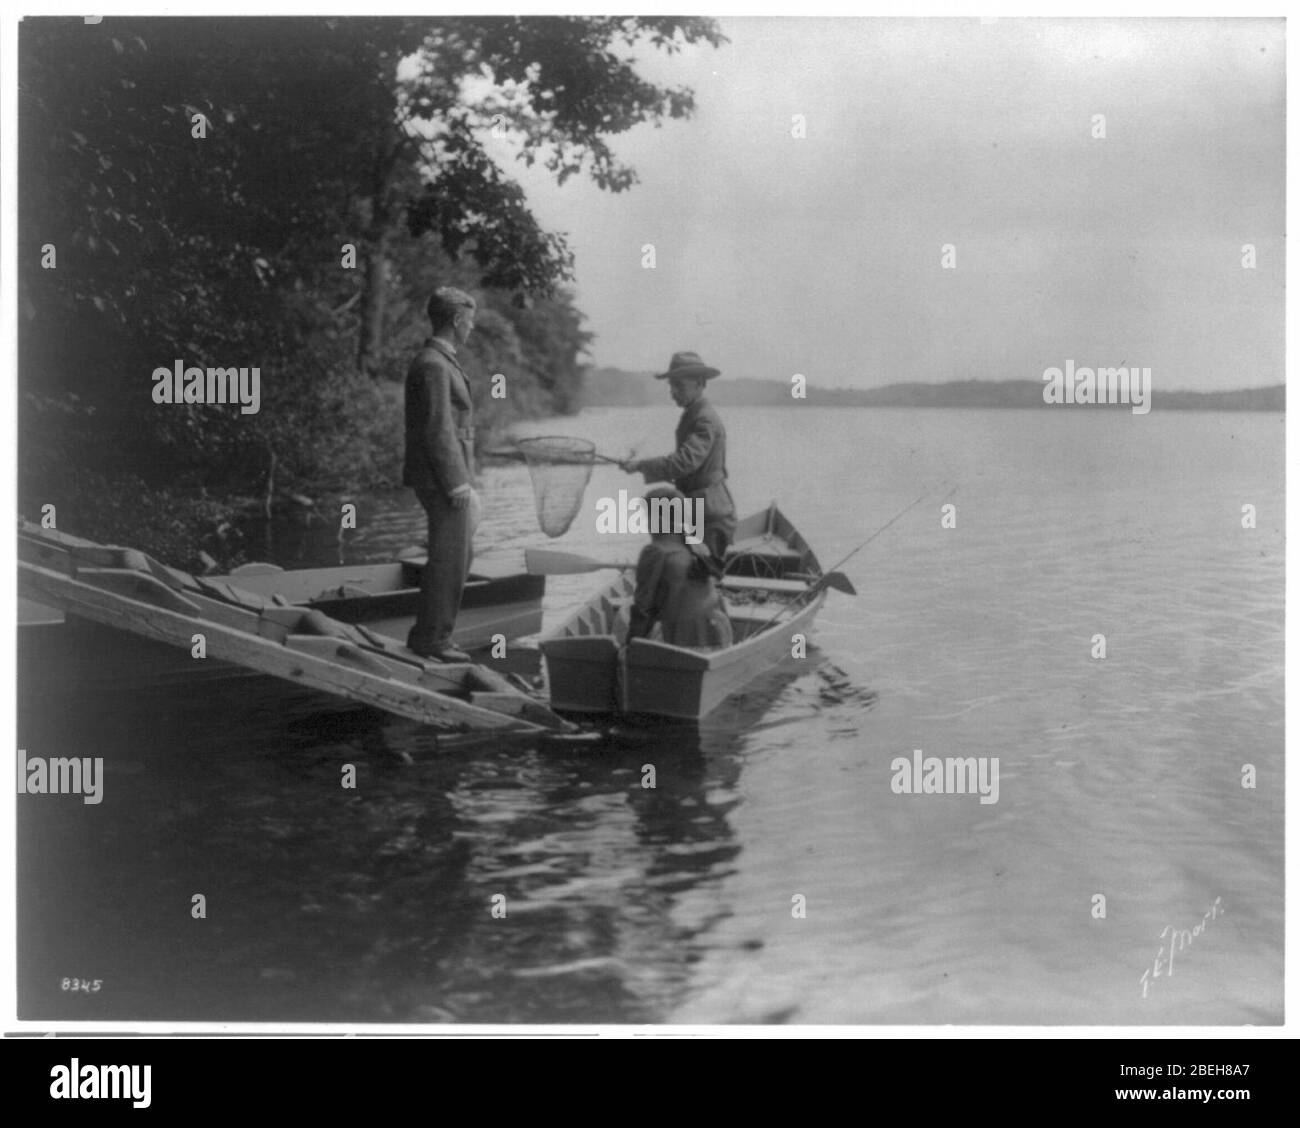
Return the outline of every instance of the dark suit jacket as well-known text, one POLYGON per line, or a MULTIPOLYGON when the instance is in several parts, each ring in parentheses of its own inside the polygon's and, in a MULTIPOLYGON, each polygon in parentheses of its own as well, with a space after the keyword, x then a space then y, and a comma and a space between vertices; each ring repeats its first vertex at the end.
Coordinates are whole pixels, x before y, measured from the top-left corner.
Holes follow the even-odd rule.
POLYGON ((726 484, 726 434, 720 415, 707 399, 702 396, 683 411, 676 429, 677 449, 670 455, 643 461, 639 468, 646 482, 668 480, 689 497, 703 497, 707 515, 720 517, 734 514, 734 505, 726 484))
POLYGON ((453 354, 439 341, 431 337, 410 365, 405 386, 405 443, 404 484, 419 489, 437 489, 446 497, 461 484, 473 484, 473 405, 467 377, 453 354))

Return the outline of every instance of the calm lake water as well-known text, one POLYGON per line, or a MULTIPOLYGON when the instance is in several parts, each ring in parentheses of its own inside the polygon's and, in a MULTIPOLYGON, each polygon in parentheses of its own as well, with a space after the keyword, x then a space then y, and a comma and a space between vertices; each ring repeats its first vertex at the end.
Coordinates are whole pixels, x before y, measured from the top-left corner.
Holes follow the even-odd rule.
MULTIPOLYGON (((1283 1019, 1283 416, 1158 411, 1142 418, 1114 411, 728 409, 732 487, 743 512, 777 500, 829 567, 922 492, 938 490, 846 565, 859 596, 830 595, 805 663, 732 699, 696 732, 627 733, 601 752, 545 752, 523 745, 448 753, 407 722, 323 713, 258 681, 101 699, 25 683, 20 699, 20 745, 31 755, 105 756, 104 803, 52 797, 19 799, 20 1012, 24 1018, 384 1022, 1274 1024, 1283 1019), (891 760, 925 756, 998 758, 998 802, 971 795, 895 795, 891 760), (956 528, 941 528, 939 496, 955 482, 956 528), (1213 917, 1169 959, 1170 932, 1200 926, 1217 901, 1213 917), (103 981, 94 993, 61 990, 64 976, 103 981), (340 788, 341 764, 358 765, 358 789, 340 788), (207 919, 190 919, 193 893, 206 895, 207 919), (655 765, 657 788, 642 789, 642 765, 655 765), (493 895, 506 895, 506 919, 491 916, 493 895), (1242 506, 1255 506, 1256 528, 1242 529, 1242 506)), ((538 533, 526 471, 513 465, 486 473, 480 547, 544 544, 609 556, 634 555, 640 539, 597 536, 594 500, 640 483, 611 467, 596 468, 583 516, 560 542, 538 533)), ((281 565, 381 559, 424 537, 422 516, 408 493, 360 498, 357 534, 275 529, 268 550, 281 565)), ((590 412, 530 429, 588 436, 610 454, 663 452, 678 412, 664 408, 590 412)), ((581 601, 602 575, 550 580, 547 624, 581 601)))

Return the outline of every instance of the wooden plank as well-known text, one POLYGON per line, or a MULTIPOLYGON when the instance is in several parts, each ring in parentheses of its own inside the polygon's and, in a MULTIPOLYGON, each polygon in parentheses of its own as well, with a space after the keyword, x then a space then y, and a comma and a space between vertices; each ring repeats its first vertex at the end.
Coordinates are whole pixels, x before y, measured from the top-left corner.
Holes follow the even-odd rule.
POLYGON ((192 600, 180 594, 171 587, 149 573, 130 568, 78 568, 77 575, 80 581, 104 590, 118 593, 151 605, 193 617, 199 615, 199 605, 192 600))
POLYGON ((213 580, 203 577, 196 576, 192 578, 197 589, 212 598, 258 611, 267 607, 270 602, 263 597, 235 587, 227 583, 213 580))
MULTIPOLYGON (((378 636, 362 626, 339 623, 317 610, 299 607, 267 607, 254 617, 244 608, 199 595, 198 600, 203 618, 216 618, 237 630, 254 631, 260 636, 344 665, 369 669, 384 676, 440 695, 451 694, 460 699, 468 698, 470 689, 509 694, 524 703, 508 712, 550 730, 570 727, 543 703, 518 690, 496 672, 476 663, 446 663, 420 657, 399 642, 378 636), (342 651, 332 650, 330 645, 347 647, 342 651)), ((488 698, 486 707, 495 709, 493 699, 488 698)))
POLYGON ((518 716, 528 702, 517 692, 506 693, 491 691, 479 691, 471 694, 470 699, 473 704, 477 705, 518 716))
MULTIPOLYGON (((551 729, 565 724, 542 704, 484 668, 470 663, 445 664, 422 659, 398 641, 357 625, 337 621, 322 612, 288 605, 285 599, 252 591, 226 577, 197 577, 165 566, 138 550, 101 545, 26 522, 20 523, 20 558, 44 570, 62 574, 112 594, 192 619, 184 635, 178 627, 161 633, 141 628, 146 621, 136 614, 133 627, 120 617, 88 614, 84 617, 189 651, 194 633, 231 632, 232 645, 277 645, 315 658, 323 664, 312 676, 323 676, 330 664, 351 672, 358 670, 412 687, 420 694, 464 700, 471 689, 518 695, 533 707, 509 710, 551 729)), ((253 568, 245 575, 248 583, 273 592, 282 582, 363 577, 365 581, 390 588, 402 578, 403 564, 380 564, 278 573, 271 566, 253 568)), ((497 581, 476 576, 471 597, 481 588, 518 588, 530 596, 524 609, 514 606, 501 610, 502 633, 525 613, 532 632, 540 627, 542 582, 518 573, 497 581)), ((42 607, 44 620, 59 623, 68 607, 77 608, 76 588, 72 594, 27 604, 42 607)), ((224 660, 213 652, 210 666, 238 672, 239 658, 224 660)), ((480 633, 496 623, 487 612, 470 609, 469 616, 478 615, 480 633)), ((251 664, 245 672, 266 672, 259 664, 251 664)), ((178 655, 178 669, 188 664, 178 655)), ((35 584, 30 575, 19 581, 35 584)))
POLYGON ((54 530, 42 529, 24 520, 20 526, 19 557, 48 567, 55 566, 73 576, 83 567, 133 570, 150 574, 167 586, 177 590, 194 587, 194 579, 189 574, 168 567, 147 554, 136 549, 102 545, 54 530), (57 558, 63 562, 56 564, 52 562, 57 558))
POLYGON ((727 590, 764 591, 796 594, 806 591, 810 585, 805 581, 776 578, 735 576, 727 575, 718 582, 727 590))
POLYGON ((307 653, 336 662, 347 664, 361 670, 385 677, 394 676, 387 665, 377 656, 340 639, 316 635, 289 634, 283 643, 285 647, 299 653, 307 653))

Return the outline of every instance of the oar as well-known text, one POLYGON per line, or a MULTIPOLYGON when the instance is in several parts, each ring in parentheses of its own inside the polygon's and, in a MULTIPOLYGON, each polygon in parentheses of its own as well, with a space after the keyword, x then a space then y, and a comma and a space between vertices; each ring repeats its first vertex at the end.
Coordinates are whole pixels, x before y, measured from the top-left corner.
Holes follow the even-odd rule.
MULTIPOLYGON (((605 569, 627 570, 637 567, 634 561, 604 561, 573 553, 536 548, 525 548, 526 572, 535 575, 562 575, 588 573, 605 569)), ((857 595, 856 590, 847 576, 841 572, 835 571, 815 578, 802 575, 789 577, 811 580, 817 588, 828 587, 849 595, 857 595)), ((729 577, 724 574, 719 581, 725 586, 729 577)))
POLYGON ((840 571, 831 571, 814 580, 814 587, 819 586, 836 590, 851 596, 857 596, 856 589, 846 574, 840 571))
POLYGON ((637 564, 633 561, 604 561, 573 553, 537 548, 524 548, 526 572, 533 575, 561 575, 585 573, 607 569, 633 569, 637 564))
MULTIPOLYGON (((932 495, 936 490, 931 490, 920 496, 893 517, 852 550, 835 565, 839 568, 904 516, 909 511, 932 495)), ((760 632, 766 630, 791 609, 799 606, 825 587, 834 586, 829 582, 829 577, 840 574, 835 571, 828 573, 806 591, 801 593, 784 606, 760 628, 760 632)), ((955 483, 939 501, 944 501, 957 490, 955 483)))

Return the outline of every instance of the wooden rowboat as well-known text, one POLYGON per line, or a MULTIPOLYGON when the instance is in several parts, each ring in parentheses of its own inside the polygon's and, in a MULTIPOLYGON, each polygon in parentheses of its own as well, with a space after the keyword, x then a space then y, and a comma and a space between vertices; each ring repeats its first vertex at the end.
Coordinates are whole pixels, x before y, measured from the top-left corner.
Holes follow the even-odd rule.
MULTIPOLYGON (((381 634, 404 642, 416 615, 425 557, 412 555, 389 563, 354 566, 286 570, 260 563, 241 566, 227 576, 211 577, 281 602, 318 609, 341 623, 362 624, 381 634)), ((506 558, 486 554, 478 558, 464 589, 453 642, 463 650, 489 646, 497 634, 511 641, 540 631, 546 578, 521 572, 506 558)))
POLYGON ((104 546, 23 523, 19 538, 19 593, 34 605, 54 608, 75 622, 88 622, 112 631, 107 637, 129 635, 171 648, 198 670, 213 661, 220 661, 449 731, 541 732, 572 729, 542 704, 516 689, 502 674, 476 663, 441 663, 422 659, 400 643, 359 624, 342 623, 310 607, 287 605, 229 582, 194 576, 166 566, 136 550, 104 546))
POLYGON ((735 640, 732 646, 710 650, 672 646, 654 637, 625 642, 635 584, 631 572, 623 571, 539 642, 545 661, 552 708, 566 713, 640 715, 698 721, 755 678, 783 663, 796 662, 793 635, 807 635, 826 596, 818 560, 803 538, 774 504, 740 522, 727 557, 727 578, 723 590, 735 640))
MULTIPOLYGON (((288 570, 264 563, 247 564, 226 575, 204 577, 211 582, 232 585, 284 605, 303 606, 321 611, 340 622, 363 625, 380 634, 404 642, 415 619, 425 559, 421 555, 386 563, 288 570)), ((545 578, 516 570, 507 561, 489 556, 478 561, 465 587, 453 642, 463 650, 489 646, 497 634, 510 640, 534 634, 541 629, 545 578)), ((18 626, 57 625, 64 619, 59 610, 23 600, 19 606, 18 626)))
MULTIPOLYGON (((128 690, 134 687, 257 676, 255 670, 215 660, 197 666, 182 650, 122 640, 121 633, 74 616, 67 618, 60 609, 20 598, 18 607, 19 651, 25 667, 73 679, 85 689, 128 690)), ((276 603, 319 610, 338 622, 361 626, 403 644, 416 615, 425 557, 414 553, 389 563, 288 570, 261 563, 242 566, 228 575, 204 577, 208 582, 234 587, 276 603)), ((540 631, 545 578, 519 571, 517 560, 489 553, 475 560, 475 569, 467 583, 453 641, 460 649, 473 651, 489 647, 500 635, 510 643, 540 631)))

